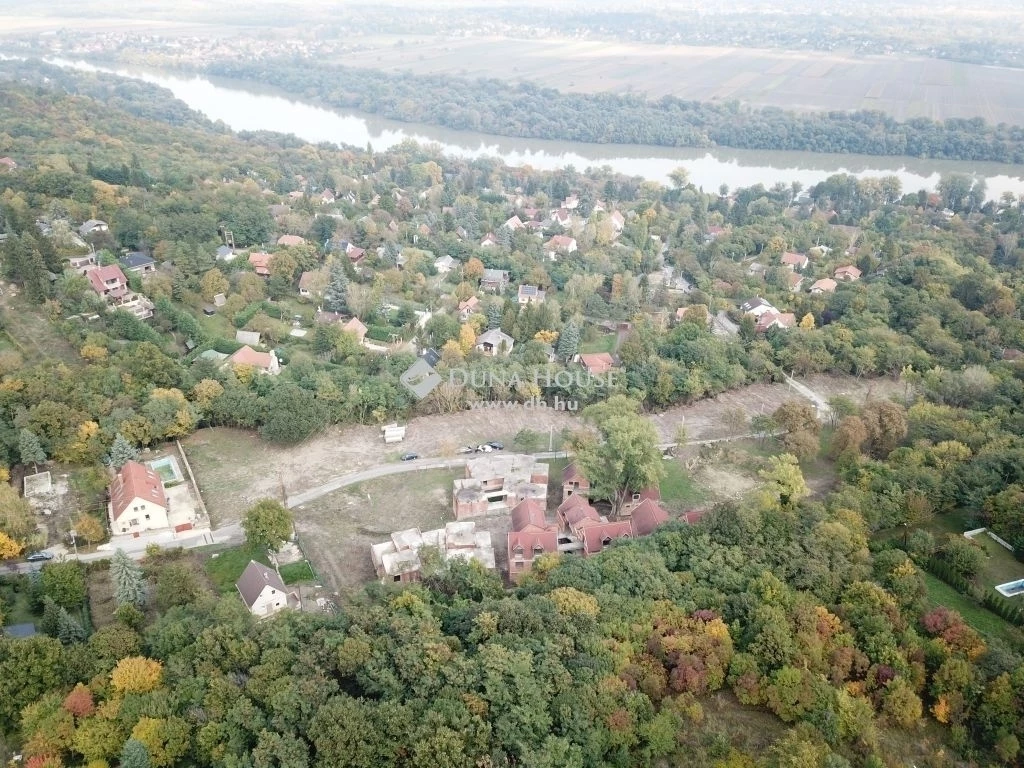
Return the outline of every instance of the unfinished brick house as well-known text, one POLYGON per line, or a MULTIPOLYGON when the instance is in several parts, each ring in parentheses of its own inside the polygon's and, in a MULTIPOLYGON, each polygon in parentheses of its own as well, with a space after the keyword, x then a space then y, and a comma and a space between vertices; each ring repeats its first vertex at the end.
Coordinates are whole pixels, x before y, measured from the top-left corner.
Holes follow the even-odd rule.
POLYGON ((477 560, 484 568, 493 569, 497 566, 490 533, 485 531, 476 531, 474 522, 449 522, 444 528, 421 532, 417 527, 393 533, 389 541, 371 546, 371 557, 377 576, 382 583, 408 583, 420 581, 422 573, 421 550, 425 547, 431 547, 437 550, 443 560, 448 561, 457 558, 469 561, 477 560))
POLYGON ((510 580, 517 581, 526 573, 531 570, 535 559, 545 554, 557 553, 559 547, 557 526, 547 522, 543 506, 534 499, 526 499, 515 506, 511 512, 512 530, 507 536, 508 571, 510 580))
POLYGON ((466 466, 465 477, 454 480, 453 495, 453 512, 457 521, 485 515, 507 513, 521 501, 533 499, 543 505, 546 501, 548 478, 548 466, 537 461, 533 457, 519 454, 493 454, 469 460, 466 466))
POLYGON ((590 488, 589 480, 579 471, 575 463, 571 462, 564 469, 562 475, 562 487, 563 491, 562 496, 563 502, 572 495, 578 493, 586 496, 590 488))

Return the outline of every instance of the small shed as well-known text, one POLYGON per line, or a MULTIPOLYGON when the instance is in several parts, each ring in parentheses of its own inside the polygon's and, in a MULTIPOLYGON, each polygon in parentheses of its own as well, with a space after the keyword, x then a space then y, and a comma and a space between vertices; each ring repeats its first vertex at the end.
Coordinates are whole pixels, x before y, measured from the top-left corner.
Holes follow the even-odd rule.
POLYGON ((388 444, 400 442, 405 438, 406 426, 400 426, 396 423, 393 424, 382 426, 382 433, 385 443, 388 444))
POLYGON ((251 346, 258 346, 261 342, 261 338, 259 332, 238 330, 236 333, 235 341, 239 343, 251 346))

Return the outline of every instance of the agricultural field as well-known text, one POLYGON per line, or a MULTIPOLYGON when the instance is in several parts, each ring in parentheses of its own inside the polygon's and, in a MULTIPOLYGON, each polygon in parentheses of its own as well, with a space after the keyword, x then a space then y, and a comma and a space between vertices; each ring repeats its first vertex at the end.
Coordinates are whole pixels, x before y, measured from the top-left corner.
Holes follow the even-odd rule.
POLYGON ((604 43, 573 40, 521 40, 479 37, 457 39, 380 37, 361 40, 364 49, 345 55, 347 66, 420 74, 441 74, 532 82, 562 91, 636 93, 655 99, 668 95, 705 102, 728 101, 801 110, 879 110, 901 120, 922 116, 934 119, 981 117, 992 123, 1024 124, 1024 70, 1005 69, 941 60, 879 56, 857 57, 816 52, 604 43))

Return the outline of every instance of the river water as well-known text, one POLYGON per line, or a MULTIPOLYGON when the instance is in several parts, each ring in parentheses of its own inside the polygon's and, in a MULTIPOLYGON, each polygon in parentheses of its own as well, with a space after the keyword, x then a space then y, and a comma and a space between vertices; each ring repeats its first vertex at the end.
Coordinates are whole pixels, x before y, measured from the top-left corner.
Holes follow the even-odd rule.
POLYGON ((49 60, 53 64, 82 70, 114 73, 162 86, 195 110, 238 131, 265 130, 293 134, 308 142, 329 142, 384 150, 410 139, 423 144, 436 144, 445 154, 467 158, 494 156, 511 166, 528 166, 543 170, 608 166, 617 172, 665 183, 671 171, 681 166, 687 170, 692 182, 710 192, 724 184, 733 188, 798 181, 806 188, 836 173, 848 173, 861 177, 897 176, 905 192, 934 188, 943 173, 962 173, 986 179, 988 198, 997 199, 1006 191, 1024 196, 1024 166, 966 161, 924 160, 914 158, 730 149, 686 149, 641 145, 599 144, 504 137, 386 119, 356 111, 325 108, 297 99, 278 89, 242 81, 200 76, 192 77, 131 67, 102 68, 81 61, 49 60))

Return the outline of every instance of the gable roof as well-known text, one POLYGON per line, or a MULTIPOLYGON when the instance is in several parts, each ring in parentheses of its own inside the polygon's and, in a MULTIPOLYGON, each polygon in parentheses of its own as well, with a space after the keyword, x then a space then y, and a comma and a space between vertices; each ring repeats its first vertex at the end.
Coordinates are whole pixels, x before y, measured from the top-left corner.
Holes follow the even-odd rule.
POLYGON ((528 498, 514 506, 510 513, 513 531, 522 531, 531 526, 544 530, 548 527, 544 509, 534 499, 528 498))
POLYGON ((264 370, 268 370, 272 367, 273 352, 260 352, 253 349, 249 346, 245 345, 228 357, 228 363, 242 365, 250 365, 264 370))
POLYGON ((570 482, 583 482, 588 483, 587 479, 574 462, 570 462, 563 470, 562 477, 563 483, 570 482))
POLYGON ((361 339, 364 337, 368 329, 366 325, 361 322, 358 317, 353 317, 341 326, 343 331, 353 333, 361 339))
POLYGON ((279 574, 274 570, 252 559, 236 582, 236 587, 246 606, 251 609, 267 585, 281 592, 286 592, 286 588, 279 574))
POLYGON ((160 506, 166 509, 168 505, 162 482, 156 472, 147 466, 135 461, 129 461, 122 468, 115 477, 110 487, 110 494, 113 520, 118 520, 136 498, 140 498, 160 506))
POLYGON ((101 266, 87 272, 87 276, 93 288, 97 293, 102 294, 109 291, 113 295, 119 295, 127 285, 127 280, 121 268, 117 265, 101 266), (105 285, 105 281, 116 279, 121 290, 111 290, 105 285))
POLYGON ((141 252, 131 252, 119 259, 121 264, 130 269, 131 268, 143 267, 155 264, 155 260, 151 257, 141 252))
POLYGON ((740 308, 745 314, 761 308, 775 309, 768 301, 761 297, 755 297, 742 303, 740 308))
POLYGON ((543 531, 511 531, 507 536, 508 559, 510 564, 514 562, 514 555, 516 550, 521 548, 525 559, 530 559, 541 554, 553 554, 558 552, 558 533, 552 529, 543 531))
POLYGON ((460 303, 458 308, 460 312, 467 310, 472 310, 476 308, 479 304, 479 299, 475 296, 470 296, 469 298, 461 302, 460 303))
POLYGON ((837 268, 834 273, 835 276, 846 279, 859 279, 862 273, 860 269, 853 265, 845 265, 837 268))
POLYGON ((248 258, 248 262, 254 267, 254 271, 259 275, 269 275, 269 268, 272 257, 271 254, 264 252, 251 252, 248 258))
POLYGON ((475 344, 480 345, 488 344, 496 348, 504 344, 509 351, 513 347, 514 339, 500 330, 500 328, 494 328, 486 331, 477 337, 475 344))
POLYGON ((790 266, 801 267, 807 264, 809 260, 806 255, 792 252, 784 252, 781 257, 780 260, 783 265, 790 266))
POLYGON ((288 246, 295 246, 304 244, 307 241, 303 237, 295 235, 282 235, 277 241, 277 245, 288 246))
POLYGON ((829 278, 823 278, 814 282, 810 287, 810 291, 832 292, 836 290, 837 284, 836 280, 829 278))
POLYGON ((667 512, 656 502, 650 498, 646 498, 633 509, 630 515, 635 534, 640 537, 648 535, 661 525, 668 521, 669 517, 667 512))
POLYGON ((601 517, 595 508, 589 504, 585 498, 578 494, 573 494, 558 507, 557 511, 562 517, 570 528, 577 527, 580 523, 587 521, 600 522, 601 517))
POLYGON ((481 279, 481 282, 496 282, 494 283, 507 282, 509 279, 509 272, 504 270, 486 268, 483 272, 481 279))
POLYGON ((586 368, 589 373, 603 373, 615 367, 615 361, 609 353, 605 352, 600 353, 593 353, 581 354, 579 357, 581 364, 586 368))
POLYGON ((630 521, 617 521, 615 522, 603 522, 585 527, 582 531, 584 550, 587 554, 596 554, 604 548, 606 539, 614 540, 633 537, 633 530, 630 521))

